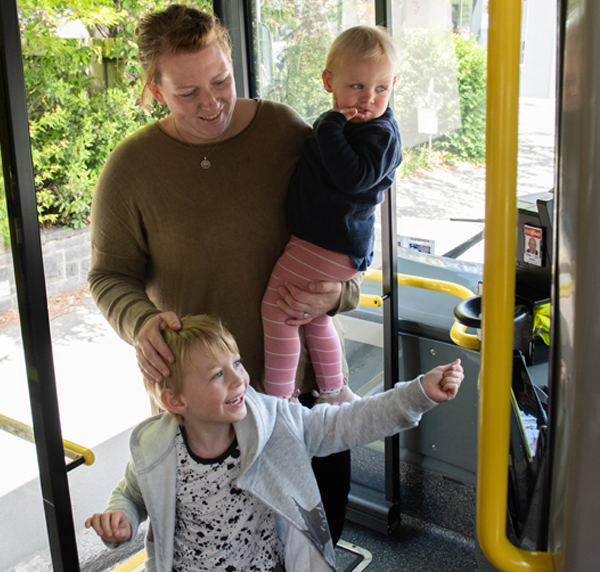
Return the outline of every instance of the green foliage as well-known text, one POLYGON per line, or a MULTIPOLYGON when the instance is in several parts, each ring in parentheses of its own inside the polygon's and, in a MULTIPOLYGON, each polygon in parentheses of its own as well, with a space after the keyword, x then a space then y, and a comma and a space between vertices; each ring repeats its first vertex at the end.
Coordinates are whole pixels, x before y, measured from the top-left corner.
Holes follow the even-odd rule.
POLYGON ((460 129, 447 135, 448 151, 464 160, 478 163, 485 162, 486 92, 487 71, 486 51, 479 46, 475 39, 470 39, 460 35, 455 35, 455 47, 458 64, 457 68, 462 124, 460 129))
POLYGON ((310 123, 321 113, 331 106, 331 97, 323 88, 321 76, 330 44, 338 33, 339 5, 325 0, 318 0, 308 3, 298 3, 288 0, 277 2, 265 2, 261 7, 261 25, 257 38, 264 38, 265 33, 269 34, 268 44, 257 45, 257 51, 262 54, 271 53, 275 60, 268 70, 261 69, 259 75, 259 93, 262 98, 275 100, 289 105, 310 123))
MULTIPOLYGON (((148 122, 164 116, 167 110, 157 104, 146 113, 137 106, 140 73, 134 36, 135 26, 144 14, 171 4, 168 0, 20 0, 19 11, 36 193, 40 224, 78 227, 87 224, 93 191, 98 174, 110 152, 120 140, 148 122), (84 40, 67 40, 59 37, 59 26, 70 20, 79 20, 84 24, 94 39, 84 40), (105 77, 111 78, 106 86, 105 77)), ((8 229, 3 188, 0 200, 0 234, 7 243, 8 229)), ((213 10, 210 0, 187 2, 205 10, 213 10)))
POLYGON ((403 53, 403 60, 394 95, 396 113, 403 138, 404 160, 399 172, 400 177, 412 176, 417 170, 452 165, 459 161, 482 163, 485 159, 486 52, 475 40, 458 34, 448 35, 445 31, 433 28, 411 28, 403 31, 400 42, 403 53), (438 112, 438 136, 432 143, 432 149, 424 139, 428 136, 418 133, 418 122, 417 97, 427 95, 432 77, 434 92, 443 96, 443 104, 438 112))
POLYGON ((136 108, 134 91, 115 88, 103 90, 92 97, 63 78, 57 78, 48 82, 43 86, 48 90, 35 111, 30 113, 30 129, 39 220, 41 224, 70 226, 75 228, 87 224, 95 181, 109 153, 119 141, 152 118, 136 108))
POLYGON ((438 133, 446 133, 460 126, 460 110, 456 85, 456 58, 450 31, 446 28, 419 28, 411 27, 402 29, 395 35, 402 51, 402 59, 397 81, 394 91, 394 100, 396 116, 400 126, 404 147, 411 147, 426 140, 427 136, 419 132, 418 117, 419 99, 423 100, 431 89, 440 100, 438 104, 438 133))

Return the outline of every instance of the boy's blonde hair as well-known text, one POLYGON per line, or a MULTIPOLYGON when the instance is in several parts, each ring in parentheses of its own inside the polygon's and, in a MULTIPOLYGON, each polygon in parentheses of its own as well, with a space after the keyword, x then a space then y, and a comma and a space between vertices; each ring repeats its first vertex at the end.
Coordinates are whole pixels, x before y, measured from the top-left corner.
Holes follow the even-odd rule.
POLYGON ((186 369, 191 363, 189 356, 190 349, 198 346, 209 354, 215 354, 222 352, 237 354, 239 350, 236 342, 232 335, 223 325, 219 319, 206 315, 191 315, 181 319, 181 330, 172 330, 164 323, 161 328, 163 336, 167 345, 173 353, 175 359, 173 363, 165 362, 170 371, 170 375, 161 382, 152 382, 144 379, 146 390, 160 409, 165 409, 161 399, 161 394, 164 389, 171 389, 176 396, 180 395, 186 369))
POLYGON ((326 61, 326 69, 333 71, 333 67, 343 56, 349 52, 354 52, 361 58, 379 58, 385 55, 390 61, 395 71, 400 63, 401 56, 400 49, 385 27, 379 26, 367 26, 361 25, 347 29, 336 37, 329 50, 326 61))

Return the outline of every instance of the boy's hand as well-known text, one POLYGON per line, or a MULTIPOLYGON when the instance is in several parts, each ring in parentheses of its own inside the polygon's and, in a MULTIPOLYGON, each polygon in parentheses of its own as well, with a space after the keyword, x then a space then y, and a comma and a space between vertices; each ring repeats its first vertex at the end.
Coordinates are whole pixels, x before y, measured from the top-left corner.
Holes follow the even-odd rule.
POLYGON ((422 387, 429 398, 437 403, 451 400, 455 397, 464 378, 464 374, 460 359, 458 359, 454 362, 443 366, 438 366, 423 376, 421 380, 422 387))
POLYGON ((93 528, 103 541, 111 543, 118 543, 126 541, 131 537, 131 527, 127 518, 123 512, 119 511, 109 511, 101 514, 99 513, 94 514, 93 517, 87 519, 85 523, 86 528, 94 527, 93 528))

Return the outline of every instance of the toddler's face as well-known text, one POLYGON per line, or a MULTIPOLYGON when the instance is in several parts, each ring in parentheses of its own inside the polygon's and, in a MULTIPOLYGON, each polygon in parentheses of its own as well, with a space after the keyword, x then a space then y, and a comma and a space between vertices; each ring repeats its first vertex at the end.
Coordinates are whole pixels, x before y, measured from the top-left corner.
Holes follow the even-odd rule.
POLYGON ((331 70, 324 70, 323 75, 324 88, 333 95, 333 104, 335 109, 355 108, 357 113, 350 121, 354 123, 366 122, 381 116, 387 109, 392 88, 396 80, 394 67, 388 57, 361 58, 351 52, 342 55, 331 70))

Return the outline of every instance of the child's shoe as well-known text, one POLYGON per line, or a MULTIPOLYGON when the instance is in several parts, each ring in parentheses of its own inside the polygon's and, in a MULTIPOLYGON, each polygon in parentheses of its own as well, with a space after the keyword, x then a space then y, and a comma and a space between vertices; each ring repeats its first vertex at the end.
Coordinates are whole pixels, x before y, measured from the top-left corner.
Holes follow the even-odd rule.
POLYGON ((346 380, 344 380, 344 384, 341 388, 338 393, 332 394, 325 394, 312 391, 316 398, 315 404, 326 403, 332 405, 340 405, 341 403, 352 402, 361 398, 353 392, 349 387, 346 380))
POLYGON ((291 403, 298 403, 299 401, 298 396, 299 398, 300 392, 300 390, 299 389, 295 389, 292 395, 290 396, 289 401, 291 403))

